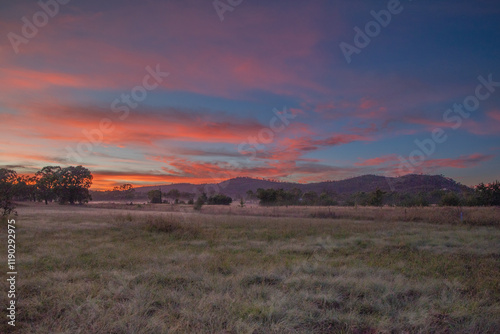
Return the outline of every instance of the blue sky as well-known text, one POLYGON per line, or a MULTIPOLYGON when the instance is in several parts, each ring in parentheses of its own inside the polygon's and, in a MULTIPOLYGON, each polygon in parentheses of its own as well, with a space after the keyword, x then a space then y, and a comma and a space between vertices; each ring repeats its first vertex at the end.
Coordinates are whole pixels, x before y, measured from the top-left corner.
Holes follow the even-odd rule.
POLYGON ((496 1, 248 1, 232 6, 221 0, 217 11, 212 1, 106 1, 46 1, 48 10, 31 0, 1 4, 0 89, 0 165, 14 168, 20 173, 31 173, 46 165, 85 165, 94 172, 94 188, 102 189, 126 182, 138 185, 177 182, 215 182, 237 176, 251 176, 302 182, 333 180, 364 174, 399 176, 407 172, 400 161, 411 161, 411 173, 445 174, 469 186, 498 179, 500 140, 500 87, 494 85, 500 81, 500 4, 496 1), (479 102, 456 130, 443 118, 447 110, 469 98, 479 102), (368 44, 346 58, 340 46, 344 42, 356 48, 356 27, 371 39, 368 44), (430 140, 435 129, 442 129, 448 139, 435 144, 431 154, 426 154, 414 142, 430 140), (391 20, 384 26, 375 22, 372 12, 391 20), (479 80, 479 76, 494 83, 488 88, 479 80), (479 85, 479 93, 487 97, 480 100, 475 97, 479 85), (366 31, 367 24, 378 31, 366 31))

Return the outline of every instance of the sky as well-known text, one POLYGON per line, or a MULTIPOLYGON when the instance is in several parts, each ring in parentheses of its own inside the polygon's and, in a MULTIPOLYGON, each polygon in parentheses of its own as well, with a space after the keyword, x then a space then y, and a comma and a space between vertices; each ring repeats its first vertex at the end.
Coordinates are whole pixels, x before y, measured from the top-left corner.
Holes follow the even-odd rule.
POLYGON ((410 173, 442 174, 469 186, 500 179, 500 3, 496 0, 307 1, 221 0, 158 0, 132 1, 60 0, 22 1, 1 1, 0 14, 0 167, 28 174, 49 165, 84 165, 94 174, 93 189, 108 189, 127 182, 136 186, 177 183, 211 183, 242 176, 306 183, 342 179, 367 174, 398 176, 410 173))

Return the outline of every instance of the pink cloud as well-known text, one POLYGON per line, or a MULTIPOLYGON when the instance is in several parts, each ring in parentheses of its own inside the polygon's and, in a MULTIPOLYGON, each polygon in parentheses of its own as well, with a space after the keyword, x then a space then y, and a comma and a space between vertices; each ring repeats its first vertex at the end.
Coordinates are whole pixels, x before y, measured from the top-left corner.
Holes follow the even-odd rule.
POLYGON ((96 108, 70 107, 54 105, 44 105, 29 109, 19 114, 7 116, 3 123, 12 130, 18 130, 18 136, 37 137, 66 143, 70 141, 87 140, 82 131, 93 132, 99 128, 102 119, 107 118, 111 120, 112 131, 101 131, 104 135, 102 141, 109 144, 124 145, 130 144, 139 145, 151 145, 159 140, 170 139, 188 141, 219 142, 238 144, 251 136, 255 136, 265 126, 254 120, 239 118, 220 113, 205 114, 186 110, 178 110, 172 109, 141 112, 137 110, 133 112, 123 121, 119 119, 120 114, 116 114, 111 111, 101 110, 96 108))
POLYGON ((498 122, 500 122, 500 110, 494 110, 489 112, 488 111, 487 116, 490 118, 498 122))
POLYGON ((353 164, 356 166, 377 166, 382 165, 388 163, 392 163, 396 161, 398 161, 398 159, 396 155, 385 155, 385 156, 369 159, 364 160, 364 161, 353 164))
POLYGON ((329 119, 336 119, 344 117, 352 117, 354 116, 358 119, 380 119, 386 114, 387 108, 380 102, 364 96, 361 100, 353 102, 348 100, 332 101, 317 104, 312 107, 315 112, 320 114, 323 117, 329 119))
POLYGON ((444 168, 454 168, 463 169, 477 166, 482 163, 492 159, 496 156, 479 153, 475 153, 468 155, 463 155, 456 158, 427 159, 414 165, 409 165, 402 163, 396 155, 390 155, 369 159, 356 163, 355 166, 378 167, 375 170, 379 172, 384 172, 387 174, 395 174, 401 177, 401 173, 432 173, 444 168))
MULTIPOLYGON (((239 19, 232 21, 230 26, 220 24, 214 10, 207 11, 202 1, 197 8, 181 2, 158 2, 139 7, 123 6, 99 13, 74 12, 68 11, 57 16, 45 27, 44 31, 22 48, 23 59, 36 58, 38 63, 43 64, 46 70, 31 69, 31 75, 41 79, 46 89, 49 84, 59 85, 62 80, 52 81, 48 74, 53 73, 68 80, 78 76, 78 83, 70 82, 70 86, 74 86, 98 89, 129 88, 137 84, 145 67, 160 64, 163 69, 172 73, 171 79, 164 83, 163 89, 179 90, 233 98, 246 91, 263 90, 286 95, 308 94, 307 92, 328 92, 325 87, 315 82, 311 65, 306 66, 315 55, 315 46, 322 37, 311 16, 307 16, 291 25, 283 23, 275 17, 295 17, 295 8, 269 6, 264 9, 257 6, 250 6, 238 12, 239 19), (159 45, 163 52, 145 47, 140 48, 134 47, 148 38, 158 38, 150 41, 159 45), (141 27, 140 33, 130 22, 130 17, 151 22, 149 26, 141 27), (234 30, 240 31, 239 38, 234 38, 234 30), (63 70, 71 67, 71 73, 63 70)), ((24 67, 16 57, 9 57, 3 65, 12 69, 24 67)), ((313 14, 321 11, 320 5, 296 4, 304 10, 313 14)), ((19 70, 12 70, 5 82, 0 82, 0 88, 5 88, 10 80, 19 74, 19 70)), ((18 83, 14 82, 11 87, 24 88, 28 79, 18 83)), ((13 21, 9 26, 20 29, 20 22, 13 21)))
POLYGON ((448 168, 452 168, 463 169, 475 167, 484 162, 489 161, 495 157, 492 155, 477 153, 468 155, 463 155, 456 158, 450 158, 428 159, 414 165, 409 165, 400 161, 399 157, 395 154, 386 155, 369 159, 363 160, 354 164, 356 166, 370 168, 364 171, 382 172, 386 175, 401 176, 410 173, 434 173, 437 171, 448 168))
POLYGON ((441 159, 435 159, 427 160, 422 164, 421 169, 428 171, 433 171, 440 168, 468 168, 477 166, 481 163, 492 159, 495 155, 486 155, 479 153, 468 155, 464 155, 454 159, 449 158, 441 159))

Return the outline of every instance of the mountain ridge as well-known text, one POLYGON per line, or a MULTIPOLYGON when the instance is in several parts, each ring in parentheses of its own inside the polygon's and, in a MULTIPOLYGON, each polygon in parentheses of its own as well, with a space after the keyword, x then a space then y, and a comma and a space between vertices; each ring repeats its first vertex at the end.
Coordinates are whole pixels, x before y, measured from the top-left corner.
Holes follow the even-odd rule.
POLYGON ((431 192, 437 190, 446 190, 458 193, 471 190, 471 188, 461 184, 453 179, 440 175, 432 175, 410 174, 398 177, 388 177, 377 175, 368 174, 342 180, 332 181, 325 181, 310 183, 303 183, 287 182, 253 178, 249 177, 238 177, 226 180, 218 183, 200 184, 182 183, 166 185, 160 185, 139 187, 135 188, 137 193, 146 193, 151 190, 159 189, 163 192, 167 192, 173 189, 177 189, 182 192, 198 193, 222 193, 233 198, 246 197, 246 192, 250 190, 254 192, 259 188, 263 188, 282 189, 286 190, 297 188, 304 192, 309 191, 334 193, 342 195, 360 192, 371 192, 379 189, 389 192, 397 192, 403 194, 415 194, 421 192, 431 192))

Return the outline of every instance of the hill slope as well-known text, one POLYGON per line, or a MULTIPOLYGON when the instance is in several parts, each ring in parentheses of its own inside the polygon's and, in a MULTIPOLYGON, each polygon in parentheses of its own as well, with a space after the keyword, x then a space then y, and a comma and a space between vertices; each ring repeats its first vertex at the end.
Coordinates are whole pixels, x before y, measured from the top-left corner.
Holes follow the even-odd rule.
POLYGON ((441 175, 421 175, 411 174, 396 178, 373 175, 366 175, 338 181, 332 181, 304 184, 288 182, 281 182, 243 177, 234 178, 215 184, 208 184, 198 185, 186 183, 178 184, 141 187, 135 189, 137 193, 146 193, 151 190, 160 188, 162 192, 167 192, 173 189, 177 189, 182 192, 199 193, 204 191, 208 193, 223 193, 234 198, 244 197, 247 191, 251 190, 255 193, 258 188, 288 189, 297 188, 304 192, 309 191, 335 193, 341 195, 346 195, 359 192, 371 192, 376 190, 377 188, 388 192, 393 191, 404 194, 408 193, 413 194, 421 192, 430 192, 443 189, 455 192, 460 192, 470 190, 470 188, 463 185, 450 178, 447 178, 441 175))

